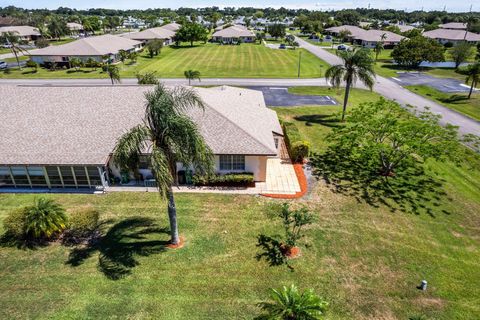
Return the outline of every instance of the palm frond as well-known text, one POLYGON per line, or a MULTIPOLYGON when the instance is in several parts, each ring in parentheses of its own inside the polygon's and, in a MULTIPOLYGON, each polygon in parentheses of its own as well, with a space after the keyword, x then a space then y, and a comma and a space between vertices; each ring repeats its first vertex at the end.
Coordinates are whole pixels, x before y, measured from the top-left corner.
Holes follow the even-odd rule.
POLYGON ((129 131, 121 136, 117 142, 114 150, 113 155, 114 164, 118 166, 123 169, 131 170, 136 164, 139 160, 140 154, 146 150, 148 142, 150 138, 150 130, 142 124, 133 128, 129 131))
POLYGON ((160 149, 157 145, 153 145, 150 157, 150 165, 156 180, 158 189, 160 194, 163 199, 167 200, 167 193, 169 189, 173 184, 174 180, 171 164, 168 159, 165 150, 160 149))

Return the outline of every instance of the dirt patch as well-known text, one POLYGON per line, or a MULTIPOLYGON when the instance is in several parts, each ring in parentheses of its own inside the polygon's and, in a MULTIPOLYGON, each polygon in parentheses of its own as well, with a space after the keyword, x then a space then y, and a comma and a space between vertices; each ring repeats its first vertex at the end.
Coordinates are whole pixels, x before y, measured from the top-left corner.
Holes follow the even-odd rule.
POLYGON ((428 297, 420 297, 416 299, 416 303, 419 305, 423 307, 427 307, 437 309, 443 309, 444 305, 445 307, 445 302, 444 300, 440 298, 428 297))

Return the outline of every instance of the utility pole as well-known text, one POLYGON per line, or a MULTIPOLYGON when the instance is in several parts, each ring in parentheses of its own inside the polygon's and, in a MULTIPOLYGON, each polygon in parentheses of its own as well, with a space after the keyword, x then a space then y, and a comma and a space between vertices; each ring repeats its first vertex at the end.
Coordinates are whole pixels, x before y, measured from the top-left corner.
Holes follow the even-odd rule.
POLYGON ((302 51, 300 49, 299 53, 298 68, 298 78, 300 78, 301 62, 302 51))

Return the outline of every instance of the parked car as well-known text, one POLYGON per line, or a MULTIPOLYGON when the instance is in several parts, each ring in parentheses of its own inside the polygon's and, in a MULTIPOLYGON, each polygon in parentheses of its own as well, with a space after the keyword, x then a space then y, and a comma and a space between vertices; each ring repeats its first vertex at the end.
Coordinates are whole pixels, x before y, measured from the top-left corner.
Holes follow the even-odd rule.
POLYGON ((286 45, 282 43, 281 45, 280 43, 279 49, 286 49, 286 45))
POLYGON ((347 50, 349 48, 347 46, 343 45, 339 45, 337 48, 338 50, 343 51, 347 50))
POLYGON ((4 61, 0 61, 0 70, 1 70, 7 69, 7 65, 8 66, 6 62, 4 61))

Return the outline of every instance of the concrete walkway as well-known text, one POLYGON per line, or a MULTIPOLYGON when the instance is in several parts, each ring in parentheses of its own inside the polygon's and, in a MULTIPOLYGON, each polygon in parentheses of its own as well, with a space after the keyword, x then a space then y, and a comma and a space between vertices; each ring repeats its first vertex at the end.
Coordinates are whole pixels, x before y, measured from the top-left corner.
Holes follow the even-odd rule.
MULTIPOLYGON (((409 105, 413 106, 418 110, 424 110, 427 106, 434 113, 442 115, 441 123, 445 124, 449 123, 458 126, 460 134, 474 134, 480 136, 480 122, 463 115, 455 111, 440 105, 430 100, 416 94, 404 88, 392 80, 377 75, 375 85, 373 89, 376 92, 389 99, 394 100, 404 106, 409 105)), ((335 55, 320 47, 309 43, 301 38, 295 37, 301 47, 309 51, 321 59, 332 65, 342 63, 341 59, 335 55)))

